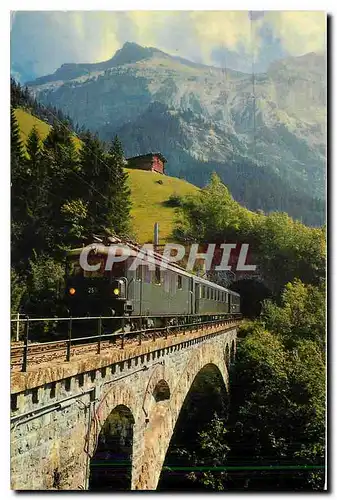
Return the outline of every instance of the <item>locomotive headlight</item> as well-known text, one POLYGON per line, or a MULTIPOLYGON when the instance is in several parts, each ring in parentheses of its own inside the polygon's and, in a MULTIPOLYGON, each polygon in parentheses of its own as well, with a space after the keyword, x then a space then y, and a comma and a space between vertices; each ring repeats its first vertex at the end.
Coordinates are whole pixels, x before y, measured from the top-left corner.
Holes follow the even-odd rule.
POLYGON ((118 288, 115 288, 113 291, 114 295, 119 295, 120 292, 118 288))
POLYGON ((72 287, 69 289, 69 294, 72 295, 74 295, 76 293, 76 289, 72 287))

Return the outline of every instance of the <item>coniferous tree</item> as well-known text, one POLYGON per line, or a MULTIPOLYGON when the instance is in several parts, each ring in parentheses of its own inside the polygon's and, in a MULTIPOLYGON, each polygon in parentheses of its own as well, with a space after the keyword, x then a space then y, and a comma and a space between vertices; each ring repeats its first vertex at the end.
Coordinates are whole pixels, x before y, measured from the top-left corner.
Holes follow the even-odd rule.
POLYGON ((62 206, 71 199, 77 197, 77 188, 78 180, 75 174, 78 169, 78 155, 74 143, 72 134, 67 122, 61 122, 55 121, 53 126, 44 142, 43 157, 44 175, 47 181, 47 188, 49 191, 49 199, 51 223, 53 230, 50 243, 53 245, 54 251, 61 250, 64 246, 67 239, 68 224, 65 220, 62 214, 62 206))
POLYGON ((88 131, 83 135, 82 144, 79 157, 80 171, 80 176, 78 186, 80 193, 80 198, 87 207, 88 215, 86 222, 85 229, 87 235, 94 233, 98 233, 106 229, 106 203, 107 201, 103 192, 106 180, 106 171, 104 151, 102 145, 97 136, 88 131))
POLYGON ((26 218, 25 187, 27 182, 27 178, 25 166, 25 160, 23 147, 20 136, 20 132, 13 107, 11 110, 11 234, 12 256, 15 261, 19 262, 20 258, 20 248, 22 245, 22 239, 26 218))
POLYGON ((48 165, 44 156, 43 145, 36 128, 34 126, 28 137, 26 145, 27 153, 26 161, 28 182, 26 193, 27 219, 28 222, 25 247, 36 254, 41 253, 47 249, 51 248, 52 244, 50 235, 52 231, 52 226, 50 218, 50 213, 52 209, 50 193, 49 194, 50 184, 47 174, 48 165))
POLYGON ((110 203, 109 216, 108 220, 110 225, 117 234, 126 234, 130 228, 131 193, 128 181, 128 175, 125 169, 126 162, 121 142, 116 135, 106 157, 106 161, 108 168, 108 178, 106 188, 106 195, 108 198, 110 203))
POLYGON ((28 164, 31 170, 34 171, 38 169, 41 158, 42 152, 42 145, 41 140, 39 134, 35 125, 34 125, 28 137, 26 145, 26 149, 29 157, 28 164))
POLYGON ((12 171, 16 172, 16 166, 22 164, 24 156, 24 152, 22 142, 20 136, 20 132, 18 123, 15 114, 13 107, 11 109, 11 165, 12 171))

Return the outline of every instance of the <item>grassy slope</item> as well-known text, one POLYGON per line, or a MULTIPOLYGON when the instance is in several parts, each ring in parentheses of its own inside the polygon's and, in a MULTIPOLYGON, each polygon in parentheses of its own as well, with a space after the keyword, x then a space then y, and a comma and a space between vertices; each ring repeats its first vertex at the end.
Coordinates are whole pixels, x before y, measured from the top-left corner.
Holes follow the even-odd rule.
POLYGON ((163 204, 168 199, 171 194, 175 193, 182 195, 195 193, 199 188, 181 179, 170 177, 157 173, 130 169, 126 169, 129 175, 133 206, 131 213, 133 218, 133 225, 138 241, 145 242, 153 241, 153 231, 155 222, 159 222, 159 244, 165 243, 169 238, 173 227, 173 223, 175 215, 175 208, 167 207, 163 204), (164 184, 157 183, 160 179, 164 184))
POLYGON ((15 114, 19 124, 22 142, 25 144, 29 134, 34 125, 35 125, 37 129, 41 139, 44 140, 49 132, 50 126, 46 123, 20 108, 15 109, 15 114))
MULTIPOLYGON (((142 243, 148 242, 153 240, 153 229, 155 221, 159 223, 159 239, 161 244, 169 240, 173 225, 175 214, 175 208, 167 207, 163 204, 168 199, 170 195, 175 193, 182 195, 193 193, 197 191, 197 187, 183 180, 155 173, 131 169, 127 169, 129 176, 133 204, 131 213, 133 220, 133 230, 139 242, 142 243), (162 180, 163 184, 158 184, 157 180, 162 180)), ((15 112, 20 128, 23 143, 25 143, 32 127, 36 126, 42 140, 47 136, 50 126, 22 109, 16 109, 15 112)), ((75 138, 78 146, 81 142, 75 138)))
MULTIPOLYGON (((35 125, 37 129, 41 139, 44 140, 49 133, 50 125, 49 125, 43 121, 22 109, 18 108, 15 110, 15 114, 18 121, 20 127, 21 137, 23 144, 25 144, 29 134, 34 125, 35 125)), ((80 141, 76 136, 74 139, 75 146, 78 148, 80 147, 80 141)))

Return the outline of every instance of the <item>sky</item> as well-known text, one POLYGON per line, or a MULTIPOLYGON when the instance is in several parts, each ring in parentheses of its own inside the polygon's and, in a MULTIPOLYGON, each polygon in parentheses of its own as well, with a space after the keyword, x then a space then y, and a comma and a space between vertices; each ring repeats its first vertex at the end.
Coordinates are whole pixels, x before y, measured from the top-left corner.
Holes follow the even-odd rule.
POLYGON ((302 55, 309 52, 318 52, 325 51, 326 43, 326 14, 320 11, 126 11, 17 11, 11 13, 11 74, 22 83, 53 72, 64 63, 97 62, 109 59, 126 41, 135 42, 141 45, 156 47, 173 55, 178 55, 196 62, 250 72, 253 62, 255 71, 265 71, 271 62, 284 57, 302 55))

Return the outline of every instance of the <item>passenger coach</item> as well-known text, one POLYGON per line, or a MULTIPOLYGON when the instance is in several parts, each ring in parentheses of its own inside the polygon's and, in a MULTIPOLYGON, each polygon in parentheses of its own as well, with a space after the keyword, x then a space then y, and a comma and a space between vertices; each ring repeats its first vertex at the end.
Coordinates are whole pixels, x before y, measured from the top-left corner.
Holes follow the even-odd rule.
MULTIPOLYGON (((189 273, 179 266, 168 262, 160 254, 155 253, 151 257, 152 267, 145 258, 135 270, 130 270, 131 264, 139 255, 139 248, 131 244, 127 244, 130 249, 130 255, 124 262, 115 262, 110 270, 105 270, 109 250, 109 246, 94 243, 90 246, 87 260, 90 265, 100 264, 98 271, 85 271, 80 264, 80 256, 83 248, 74 249, 68 252, 67 259, 67 275, 66 300, 68 308, 73 316, 83 316, 88 314, 92 316, 116 316, 129 315, 141 316, 182 315, 225 313, 232 315, 240 314, 240 298, 239 294, 207 280, 189 273)), ((119 242, 122 251, 126 245, 119 242)))

